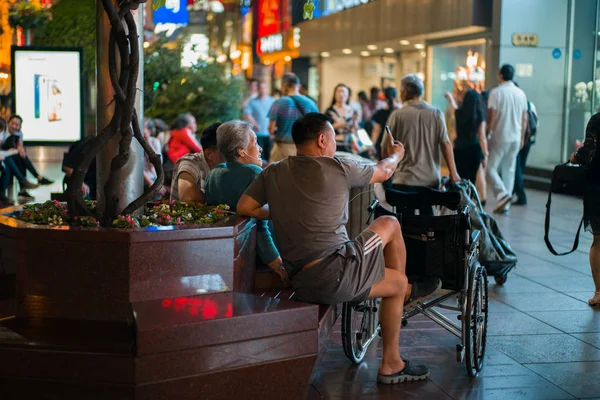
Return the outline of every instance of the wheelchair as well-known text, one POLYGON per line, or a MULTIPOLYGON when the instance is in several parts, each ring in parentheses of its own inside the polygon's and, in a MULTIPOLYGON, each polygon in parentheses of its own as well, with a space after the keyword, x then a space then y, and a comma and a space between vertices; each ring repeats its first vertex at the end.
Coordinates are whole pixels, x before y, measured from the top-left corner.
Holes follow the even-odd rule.
MULTIPOLYGON (((488 299, 487 276, 485 268, 478 263, 480 231, 471 229, 468 208, 459 210, 460 194, 456 192, 444 192, 428 189, 423 193, 406 194, 386 188, 386 201, 394 207, 394 212, 387 211, 376 199, 369 207, 370 219, 384 215, 395 215, 400 221, 407 251, 406 276, 431 276, 440 278, 445 293, 419 304, 413 309, 404 312, 402 326, 406 326, 411 317, 422 314, 459 338, 460 342, 456 346, 456 358, 459 363, 464 361, 469 376, 475 376, 482 370, 485 353, 488 316, 488 299), (405 215, 396 211, 400 209, 442 205, 456 213, 450 215, 436 216, 405 215), (457 321, 443 314, 440 310, 458 311, 457 321)), ((342 341, 345 354, 353 363, 358 364, 363 360, 368 347, 381 332, 378 320, 378 311, 381 299, 370 299, 358 304, 344 303, 342 307, 342 341)))

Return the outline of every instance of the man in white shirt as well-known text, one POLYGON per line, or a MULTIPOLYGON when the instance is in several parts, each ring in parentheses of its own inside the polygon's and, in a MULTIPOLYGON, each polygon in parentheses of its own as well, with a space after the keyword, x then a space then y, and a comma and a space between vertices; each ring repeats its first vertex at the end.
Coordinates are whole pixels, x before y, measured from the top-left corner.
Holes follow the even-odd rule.
POLYGON ((513 83, 514 67, 505 63, 501 68, 498 75, 500 85, 492 90, 488 102, 488 126, 490 131, 489 148, 489 156, 487 174, 488 182, 498 203, 493 212, 500 213, 508 212, 514 186, 517 155, 524 144, 525 134, 527 123, 527 101, 524 92, 513 83))

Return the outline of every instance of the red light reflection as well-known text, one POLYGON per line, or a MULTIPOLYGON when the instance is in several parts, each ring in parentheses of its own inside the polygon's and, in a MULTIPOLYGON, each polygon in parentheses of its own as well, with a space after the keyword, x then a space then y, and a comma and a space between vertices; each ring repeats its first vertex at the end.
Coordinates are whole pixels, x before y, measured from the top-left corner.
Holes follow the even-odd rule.
POLYGON ((224 304, 223 303, 219 303, 209 298, 204 299, 184 297, 180 297, 172 299, 168 298, 162 300, 162 307, 165 308, 171 309, 176 312, 186 312, 192 316, 200 316, 205 320, 210 320, 219 317, 229 318, 233 316, 233 308, 231 300, 224 304))

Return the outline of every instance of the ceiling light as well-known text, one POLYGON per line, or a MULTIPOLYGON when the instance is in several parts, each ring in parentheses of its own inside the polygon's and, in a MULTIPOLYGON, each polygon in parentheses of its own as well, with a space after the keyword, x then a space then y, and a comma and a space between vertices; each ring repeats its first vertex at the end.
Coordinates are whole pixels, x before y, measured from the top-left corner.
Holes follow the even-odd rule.
POLYGON ((385 48, 384 51, 385 53, 390 54, 394 53, 394 49, 392 48, 385 48))
POLYGON ((376 51, 378 47, 375 45, 368 45, 367 47, 368 49, 374 51, 375 49, 376 51))
POLYGON ((330 56, 330 53, 328 52, 323 52, 319 55, 321 55, 321 57, 326 58, 330 56))
POLYGON ((410 43, 410 41, 406 40, 400 40, 399 42, 400 44, 406 46, 404 45, 409 45, 410 43))
POLYGON ((347 48, 343 49, 342 48, 342 53, 348 55, 352 54, 352 50, 347 48))
POLYGON ((289 56, 285 56, 284 59, 286 62, 292 61, 291 60, 291 56, 287 55, 289 56))
POLYGON ((425 47, 425 45, 420 43, 418 43, 413 46, 417 49, 424 49, 425 47))
POLYGON ((361 50, 360 55, 366 57, 370 56, 370 52, 368 51, 362 51, 361 50))

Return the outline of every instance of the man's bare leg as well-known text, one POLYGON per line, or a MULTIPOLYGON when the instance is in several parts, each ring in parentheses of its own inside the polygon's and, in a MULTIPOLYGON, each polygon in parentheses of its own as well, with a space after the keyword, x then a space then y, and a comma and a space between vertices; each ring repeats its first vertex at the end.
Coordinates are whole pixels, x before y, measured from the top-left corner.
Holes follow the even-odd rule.
POLYGON ((369 296, 371 298, 382 298, 379 315, 382 328, 383 350, 383 357, 379 372, 382 376, 396 373, 404 369, 405 364, 400 355, 399 344, 400 329, 403 313, 403 308, 408 287, 408 281, 405 273, 406 257, 406 251, 398 220, 393 217, 380 217, 367 228, 376 233, 381 239, 384 247, 385 275, 383 279, 372 286, 369 296))

